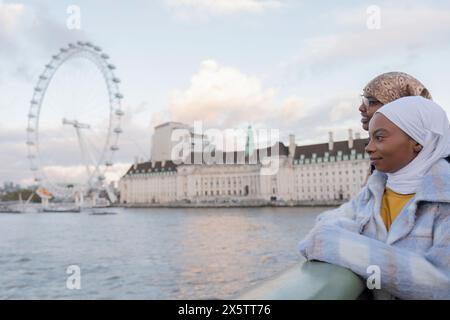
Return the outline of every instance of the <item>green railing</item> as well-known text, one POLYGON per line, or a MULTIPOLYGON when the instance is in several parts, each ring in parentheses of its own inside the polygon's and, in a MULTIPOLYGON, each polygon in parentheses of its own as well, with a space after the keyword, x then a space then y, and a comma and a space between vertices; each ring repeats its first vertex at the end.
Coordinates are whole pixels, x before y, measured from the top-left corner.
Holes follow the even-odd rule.
POLYGON ((369 298, 364 281, 358 276, 350 270, 337 266, 326 263, 315 261, 309 261, 294 266, 272 278, 247 290, 235 298, 239 300, 325 300, 333 299, 342 300, 367 299, 369 298))

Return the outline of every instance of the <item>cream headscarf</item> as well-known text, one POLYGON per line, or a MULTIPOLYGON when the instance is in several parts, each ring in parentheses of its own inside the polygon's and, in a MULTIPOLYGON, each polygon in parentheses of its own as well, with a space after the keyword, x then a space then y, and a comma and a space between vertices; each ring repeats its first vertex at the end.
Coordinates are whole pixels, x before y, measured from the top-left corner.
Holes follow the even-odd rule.
POLYGON ((388 173, 387 187, 396 192, 402 194, 411 194, 416 192, 428 170, 437 162, 450 154, 450 124, 446 112, 437 104, 430 100, 416 96, 411 96, 398 99, 380 108, 376 113, 381 113, 423 147, 416 157, 406 166, 394 173, 388 173))
POLYGON ((363 91, 365 95, 375 98, 383 104, 387 104, 402 97, 411 96, 420 96, 432 100, 432 98, 426 87, 419 81, 410 75, 402 72, 387 72, 376 77, 367 84, 363 91))

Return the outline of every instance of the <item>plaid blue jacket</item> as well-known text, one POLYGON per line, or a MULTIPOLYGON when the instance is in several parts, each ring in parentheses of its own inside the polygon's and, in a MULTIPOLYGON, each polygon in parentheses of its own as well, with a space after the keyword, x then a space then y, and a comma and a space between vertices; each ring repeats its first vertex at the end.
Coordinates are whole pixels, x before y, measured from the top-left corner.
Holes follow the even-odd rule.
POLYGON ((350 201, 335 209, 320 214, 313 229, 300 243, 299 248, 302 255, 309 260, 319 260, 347 268, 366 279, 374 273, 369 266, 378 266, 380 271, 381 289, 373 291, 375 298, 394 297, 404 299, 450 299, 450 164, 444 160, 440 160, 428 172, 415 196, 407 203, 392 224, 388 233, 380 214, 381 202, 387 178, 386 174, 375 171, 359 194, 350 201))

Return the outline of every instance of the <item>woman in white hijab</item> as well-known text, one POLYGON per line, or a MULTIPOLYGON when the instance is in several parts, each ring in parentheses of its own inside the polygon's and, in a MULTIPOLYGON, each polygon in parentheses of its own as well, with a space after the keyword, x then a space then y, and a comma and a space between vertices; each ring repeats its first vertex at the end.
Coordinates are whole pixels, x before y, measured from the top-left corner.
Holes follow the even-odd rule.
POLYGON ((366 149, 376 169, 369 179, 366 185, 357 196, 337 209, 325 212, 318 217, 316 225, 300 245, 300 253, 309 260, 319 260, 345 267, 366 278, 370 275, 367 271, 369 267, 376 266, 380 269, 381 289, 373 292, 375 298, 429 299, 450 299, 450 165, 445 159, 450 152, 450 126, 446 113, 439 105, 425 98, 415 96, 398 99, 380 108, 370 121, 369 128, 370 141, 366 149))
POLYGON ((439 160, 447 157, 450 153, 450 137, 449 122, 445 111, 436 103, 421 97, 405 97, 384 106, 375 113, 376 118, 369 125, 371 137, 371 143, 366 148, 377 169, 387 173, 387 187, 400 194, 412 194, 416 192, 428 170, 439 160), (403 136, 412 144, 412 160, 410 159, 411 153, 401 153, 396 150, 398 156, 404 159, 409 163, 403 167, 403 160, 398 163, 388 163, 391 158, 383 159, 386 147, 381 144, 389 144, 389 148, 402 148, 397 144, 403 141, 394 141, 392 135, 386 140, 385 134, 379 132, 380 128, 386 125, 386 121, 394 125, 404 132, 403 136), (385 139, 380 142, 380 137, 385 139))

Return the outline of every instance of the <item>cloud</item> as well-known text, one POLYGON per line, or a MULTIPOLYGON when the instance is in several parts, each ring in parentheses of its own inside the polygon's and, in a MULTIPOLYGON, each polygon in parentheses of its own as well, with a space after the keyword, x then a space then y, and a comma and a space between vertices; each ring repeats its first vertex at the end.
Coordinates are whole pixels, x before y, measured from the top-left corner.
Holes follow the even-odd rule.
POLYGON ((24 13, 25 8, 23 4, 6 4, 0 3, 0 37, 4 38, 8 38, 13 37, 20 25, 19 22, 24 13))
POLYGON ((158 124, 157 119, 161 122, 170 120, 191 123, 195 121, 201 121, 206 125, 218 128, 232 128, 242 126, 249 123, 256 125, 286 126, 305 116, 307 109, 304 99, 294 95, 283 99, 279 97, 276 89, 265 87, 263 81, 258 77, 245 74, 235 67, 225 66, 213 60, 206 60, 201 63, 199 70, 191 78, 189 87, 184 90, 176 90, 171 96, 168 106, 164 111, 154 114, 152 124, 158 124))
POLYGON ((58 22, 49 16, 48 9, 44 6, 37 6, 28 8, 29 12, 29 21, 27 25, 27 28, 24 33, 27 42, 32 44, 43 52, 46 57, 52 52, 66 45, 71 42, 75 42, 79 40, 87 39, 88 35, 82 30, 72 29, 68 29, 65 24, 67 16, 63 16, 58 22))
POLYGON ((352 129, 354 133, 359 132, 364 137, 366 134, 360 126, 360 116, 357 110, 359 100, 352 93, 348 93, 326 98, 321 102, 310 107, 308 113, 301 119, 296 122, 296 126, 291 128, 291 132, 296 134, 298 142, 303 145, 315 143, 322 143, 328 140, 328 132, 333 132, 336 140, 343 140, 347 138, 348 133, 348 129, 352 129))
POLYGON ((0 51, 0 55, 4 56, 16 54, 19 48, 17 43, 16 36, 21 28, 21 22, 25 15, 25 6, 21 4, 6 4, 0 3, 0 47, 2 48, 0 51))
POLYGON ((358 102, 353 93, 343 94, 329 98, 318 104, 313 102, 307 97, 302 97, 295 95, 283 96, 274 88, 266 87, 263 81, 256 76, 248 75, 233 67, 222 65, 213 60, 207 60, 202 62, 199 69, 192 77, 189 86, 185 89, 174 92, 168 104, 167 108, 159 113, 154 114, 154 119, 160 120, 151 122, 155 125, 165 121, 178 121, 193 125, 193 121, 202 121, 204 128, 216 128, 221 129, 242 128, 251 123, 254 128, 279 129, 281 138, 285 141, 289 133, 295 133, 302 144, 306 141, 323 141, 327 139, 329 130, 343 131, 344 136, 349 128, 359 131, 359 114, 357 110, 358 102))
POLYGON ((64 25, 65 19, 63 19, 59 22, 54 21, 50 16, 46 7, 38 4, 30 5, 7 3, 0 3, 0 58, 7 58, 5 59, 0 59, 0 67, 3 78, 12 77, 30 83, 38 71, 42 70, 42 65, 36 66, 31 63, 38 58, 47 58, 61 47, 77 40, 82 40, 87 38, 86 34, 80 30, 70 30, 64 25))
POLYGON ((450 10, 435 7, 431 8, 424 5, 411 6, 391 5, 380 5, 381 29, 368 30, 366 22, 367 18, 366 7, 362 7, 355 9, 348 9, 327 14, 321 17, 326 22, 334 21, 342 32, 317 36, 305 39, 302 51, 294 60, 293 64, 308 68, 326 70, 328 67, 346 62, 365 61, 377 59, 383 56, 404 54, 408 56, 412 50, 416 53, 421 49, 429 50, 436 47, 447 45, 447 40, 450 35, 450 10))
POLYGON ((241 73, 238 69, 231 67, 223 66, 212 60, 207 60, 202 62, 199 70, 191 79, 190 87, 183 91, 177 91, 173 93, 169 105, 168 110, 173 120, 185 121, 192 122, 196 120, 201 120, 207 123, 222 127, 230 126, 246 119, 248 121, 260 121, 264 114, 269 111, 269 104, 273 99, 276 92, 272 89, 264 89, 260 79, 241 73))
POLYGON ((175 13, 178 18, 188 18, 194 16, 210 16, 227 15, 239 13, 261 13, 273 9, 281 7, 283 5, 283 1, 279 0, 165 0, 167 4, 175 13))

